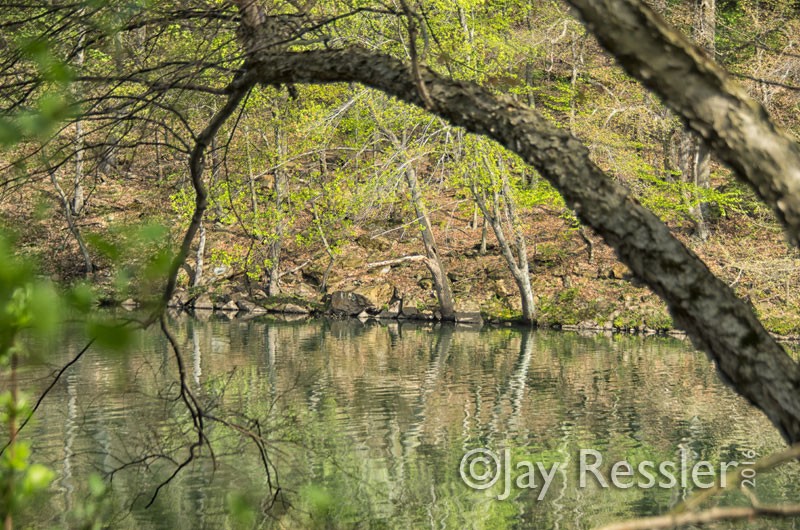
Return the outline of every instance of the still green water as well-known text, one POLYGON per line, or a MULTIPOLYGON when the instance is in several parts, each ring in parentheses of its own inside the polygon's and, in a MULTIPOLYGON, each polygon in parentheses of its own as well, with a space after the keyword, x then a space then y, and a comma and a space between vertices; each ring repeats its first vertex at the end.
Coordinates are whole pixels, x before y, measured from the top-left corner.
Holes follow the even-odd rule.
MULTIPOLYGON (((698 488, 692 479, 681 481, 681 470, 703 460, 719 471, 720 462, 746 461, 782 448, 781 439, 768 421, 721 383, 709 361, 683 341, 661 337, 607 336, 492 328, 480 330, 440 325, 348 321, 198 320, 178 318, 170 326, 184 353, 186 377, 191 390, 210 415, 237 425, 239 433, 214 420, 206 420, 206 430, 215 450, 213 462, 206 449, 151 500, 157 485, 173 473, 196 437, 175 385, 176 361, 157 327, 140 333, 128 354, 90 350, 58 383, 23 437, 33 441, 35 460, 49 465, 58 475, 50 494, 25 521, 34 527, 59 528, 76 524, 70 513, 86 503, 89 473, 113 473, 112 493, 103 506, 111 517, 110 528, 588 528, 626 518, 663 513, 698 488), (604 487, 587 472, 581 487, 581 450, 597 451, 605 463, 601 468, 607 479, 611 463, 625 459, 635 468, 642 461, 677 463, 674 486, 662 475, 651 488, 640 475, 620 480, 631 488, 604 487), (498 455, 500 469, 481 463, 459 467, 464 454, 482 447, 498 455), (241 433, 258 434, 266 441, 269 484, 258 448, 241 433), (468 478, 489 480, 499 470, 497 483, 485 490, 466 486, 460 468, 468 478), (277 502, 264 511, 278 486, 277 502)), ((794 502, 800 492, 800 469, 794 463, 755 478, 755 490, 763 502, 794 502)), ((46 365, 31 363, 22 370, 22 385, 33 396, 48 383, 52 369, 72 357, 85 343, 79 335, 66 334, 58 352, 45 357, 46 365)), ((742 494, 727 493, 721 504, 747 504, 742 494)), ((775 528, 775 521, 765 521, 760 527, 775 528)))

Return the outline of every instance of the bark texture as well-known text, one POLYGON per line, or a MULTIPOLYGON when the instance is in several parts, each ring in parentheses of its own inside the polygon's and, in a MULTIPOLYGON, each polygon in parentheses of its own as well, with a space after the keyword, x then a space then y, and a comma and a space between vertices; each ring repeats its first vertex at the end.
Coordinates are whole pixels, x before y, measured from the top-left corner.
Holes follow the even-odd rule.
POLYGON ((640 0, 567 0, 578 12, 588 30, 593 33, 604 47, 614 55, 625 70, 662 98, 667 106, 683 118, 688 126, 702 137, 719 158, 730 166, 772 208, 783 225, 792 244, 800 245, 800 147, 791 138, 772 123, 763 107, 753 99, 718 65, 679 31, 671 27, 640 0))
MULTIPOLYGON (((555 127, 535 111, 508 97, 498 96, 475 84, 446 79, 422 67, 419 72, 432 104, 430 111, 472 132, 490 137, 516 153, 533 166, 561 192, 567 204, 611 246, 632 271, 666 301, 675 320, 716 363, 723 378, 738 392, 766 413, 788 442, 800 441, 800 368, 764 329, 748 304, 737 298, 731 289, 714 275, 699 258, 671 235, 669 229, 653 214, 631 197, 629 191, 604 174, 590 159, 588 149, 568 133, 555 127)), ((246 80, 272 85, 294 83, 358 82, 424 108, 410 68, 396 59, 357 48, 330 51, 325 50, 251 56, 246 66, 246 80)), ((741 132, 732 134, 746 143, 754 129, 771 128, 770 135, 764 134, 749 151, 759 151, 764 158, 773 148, 763 140, 776 135, 790 154, 780 158, 783 163, 798 149, 771 127, 764 115, 758 114, 759 119, 741 123, 741 132)), ((766 177, 765 189, 775 195, 781 190, 792 191, 766 177)), ((725 100, 724 92, 718 90, 708 97, 725 100)), ((625 30, 634 34, 638 28, 632 27, 625 30)), ((748 106, 752 112, 759 113, 757 108, 748 106)))

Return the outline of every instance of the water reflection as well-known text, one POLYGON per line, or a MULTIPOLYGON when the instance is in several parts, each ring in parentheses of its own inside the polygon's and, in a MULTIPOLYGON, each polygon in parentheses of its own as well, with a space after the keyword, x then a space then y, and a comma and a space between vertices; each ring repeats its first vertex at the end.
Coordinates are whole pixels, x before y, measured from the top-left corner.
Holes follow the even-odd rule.
MULTIPOLYGON (((659 337, 595 336, 502 329, 462 329, 452 326, 348 321, 196 320, 185 318, 170 322, 184 353, 191 387, 212 414, 234 421, 256 420, 270 442, 270 453, 291 509, 282 504, 247 524, 282 527, 584 528, 630 516, 661 513, 690 493, 690 488, 613 490, 577 487, 576 458, 581 447, 599 450, 608 461, 673 460, 682 448, 696 460, 734 460, 745 449, 764 455, 783 445, 769 422, 720 383, 707 360, 680 341, 659 337), (538 491, 518 490, 506 501, 497 501, 498 488, 473 492, 459 479, 458 466, 463 453, 476 447, 508 448, 513 458, 563 464, 544 498, 538 501, 538 491)), ((35 514, 38 526, 67 526, 63 515, 86 497, 86 478, 91 471, 114 472, 115 528, 215 528, 238 524, 228 514, 232 494, 258 502, 267 497, 263 468, 255 448, 218 424, 208 427, 216 450, 216 469, 209 458, 197 460, 162 490, 152 508, 144 509, 157 483, 174 470, 174 463, 158 454, 179 460, 192 434, 188 417, 175 397, 175 365, 164 340, 155 329, 141 333, 133 353, 123 356, 96 351, 85 357, 58 385, 27 435, 35 441, 36 458, 61 473, 52 494, 35 514), (128 465, 146 455, 141 466, 128 465)), ((792 468, 759 479, 757 490, 763 501, 789 501, 797 496, 798 469, 792 468)), ((29 366, 24 375, 28 387, 40 389, 47 367, 29 366)), ((67 334, 62 355, 47 359, 55 365, 82 345, 80 336, 67 334)), ((733 494, 724 502, 742 502, 733 494)))

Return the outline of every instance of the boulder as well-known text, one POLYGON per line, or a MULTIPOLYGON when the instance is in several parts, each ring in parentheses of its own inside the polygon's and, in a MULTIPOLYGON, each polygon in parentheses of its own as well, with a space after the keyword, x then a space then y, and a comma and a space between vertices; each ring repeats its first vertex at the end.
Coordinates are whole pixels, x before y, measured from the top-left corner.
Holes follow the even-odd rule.
POLYGON ((193 314, 198 320, 205 321, 209 320, 213 313, 212 309, 204 308, 196 308, 193 310, 193 314))
POLYGON ((319 295, 318 291, 313 287, 307 283, 303 282, 300 282, 293 288, 292 292, 297 296, 304 299, 313 300, 317 299, 319 295))
POLYGON ((368 299, 364 296, 354 292, 338 291, 331 294, 329 304, 329 309, 331 313, 338 315, 354 316, 369 308, 374 307, 368 299))
POLYGON ((219 308, 221 310, 225 312, 238 312, 239 310, 238 304, 234 301, 230 300, 219 308))
POLYGON ((354 290, 353 292, 364 297, 370 304, 374 308, 381 308, 388 305, 395 295, 395 287, 388 283, 381 283, 376 285, 366 286, 362 286, 354 290))
POLYGON ((182 289, 176 289, 172 297, 168 303, 168 307, 180 308, 187 306, 190 301, 190 297, 186 290, 182 289))
POLYGON ((211 310, 215 307, 209 295, 205 293, 196 297, 192 303, 192 308, 196 309, 205 310, 211 310))
POLYGON ((281 312, 287 314, 291 314, 304 315, 309 314, 310 311, 306 308, 296 304, 290 303, 284 304, 281 309, 281 312))
POLYGON ((121 303, 122 308, 126 309, 126 310, 130 311, 138 307, 139 304, 134 300, 132 298, 128 298, 121 303))
POLYGON ((225 310, 217 313, 216 314, 221 316, 223 319, 228 320, 232 320, 237 316, 238 312, 239 311, 229 310, 225 310))
POLYGON ((509 297, 510 293, 503 279, 494 280, 492 285, 492 289, 498 298, 502 298, 509 297))
POLYGON ((366 261, 364 259, 353 253, 348 253, 341 258, 340 261, 341 266, 347 269, 361 269, 366 265, 366 261))
POLYGON ((383 319, 396 319, 400 314, 400 301, 398 300, 389 305, 387 309, 381 311, 377 316, 378 318, 383 319))
POLYGON ((255 314, 263 314, 267 312, 266 309, 248 300, 238 300, 237 305, 240 311, 255 314))
POLYGON ((415 305, 409 305, 403 304, 399 317, 400 318, 411 319, 415 319, 419 318, 420 312, 415 305))
POLYGON ((361 235, 356 238, 356 243, 361 247, 368 250, 373 250, 382 252, 391 249, 391 243, 388 239, 379 236, 371 237, 367 235, 361 235))
POLYGON ((433 280, 429 278, 423 278, 418 281, 418 283, 419 287, 426 290, 430 290, 433 289, 434 283, 433 285, 433 280))
POLYGON ((477 301, 473 300, 463 300, 456 303, 455 311, 462 313, 476 313, 480 314, 480 305, 477 301))
POLYGON ((609 269, 606 276, 610 279, 626 280, 632 278, 632 273, 626 265, 622 263, 616 263, 609 269))
POLYGON ((474 324, 482 324, 483 320, 480 312, 455 312, 455 320, 457 323, 474 324))

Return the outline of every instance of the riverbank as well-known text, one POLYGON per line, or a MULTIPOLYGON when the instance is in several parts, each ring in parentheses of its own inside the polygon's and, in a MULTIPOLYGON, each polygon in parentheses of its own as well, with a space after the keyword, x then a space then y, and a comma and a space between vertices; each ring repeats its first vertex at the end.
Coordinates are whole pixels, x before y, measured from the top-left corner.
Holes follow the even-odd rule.
MULTIPOLYGON (((178 279, 178 289, 171 305, 179 308, 249 313, 277 313, 436 320, 437 301, 430 273, 421 260, 407 259, 424 253, 416 225, 395 212, 359 221, 337 245, 333 260, 324 249, 299 237, 285 238, 278 265, 280 297, 267 297, 266 273, 246 258, 252 243, 235 225, 207 222, 204 271, 199 287, 191 287, 197 254, 196 245, 178 279)), ((662 300, 640 284, 601 239, 589 230, 582 233, 560 207, 536 206, 522 212, 538 327, 655 333, 674 331, 674 324, 662 300)), ((126 302, 145 305, 162 290, 163 274, 147 280, 148 253, 174 249, 181 237, 184 224, 170 208, 167 190, 147 189, 135 182, 128 183, 150 199, 145 201, 114 181, 98 183, 90 207, 78 220, 92 254, 94 270, 90 278, 107 304, 126 302), (151 248, 134 243, 122 228, 144 224, 164 226, 151 248), (111 244, 116 245, 116 258, 103 250, 111 244)), ((800 337, 800 301, 795 294, 800 283, 800 261, 797 250, 787 246, 779 227, 763 209, 747 208, 714 219, 709 240, 699 241, 685 222, 670 221, 674 234, 703 259, 710 269, 752 305, 767 329, 781 338, 800 337)), ((483 228, 459 195, 444 193, 430 213, 432 231, 462 320, 512 324, 521 318, 520 293, 490 229, 482 245, 483 228)), ((18 233, 18 247, 42 264, 43 273, 62 283, 73 283, 82 277, 82 259, 77 246, 65 228, 48 216, 36 216, 32 196, 1 205, 6 228, 18 233)), ((313 219, 300 214, 293 222, 293 233, 304 234, 313 226, 313 219)))

